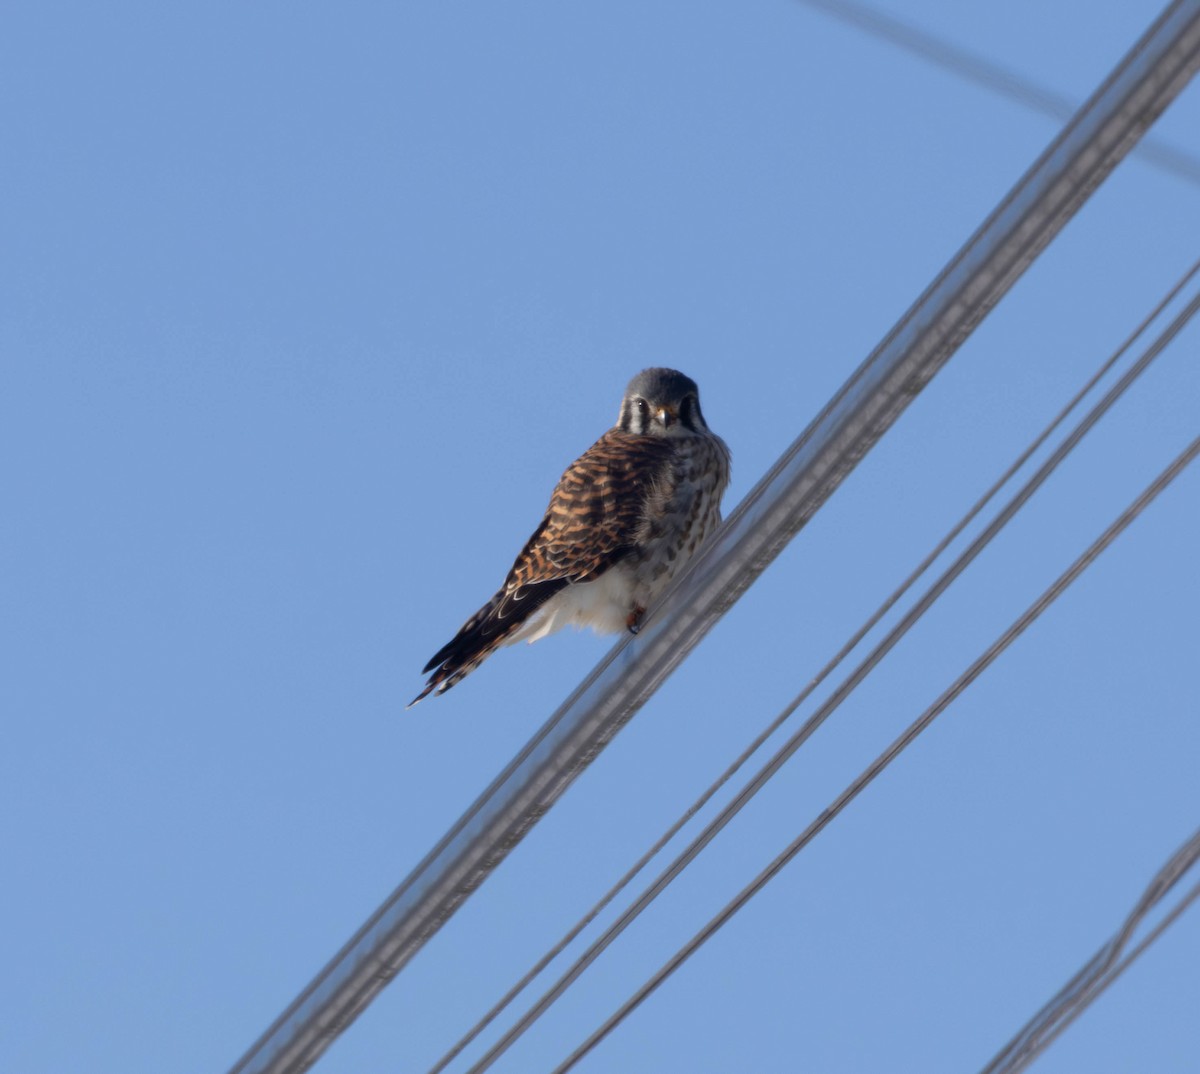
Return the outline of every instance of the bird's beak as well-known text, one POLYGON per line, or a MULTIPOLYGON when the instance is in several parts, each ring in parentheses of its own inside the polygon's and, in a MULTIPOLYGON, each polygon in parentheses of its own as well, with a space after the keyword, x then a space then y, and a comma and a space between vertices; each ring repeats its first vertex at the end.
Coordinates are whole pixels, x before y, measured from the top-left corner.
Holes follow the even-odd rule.
POLYGON ((678 419, 675 411, 669 408, 663 407, 656 412, 656 418, 661 423, 664 428, 668 428, 678 419))

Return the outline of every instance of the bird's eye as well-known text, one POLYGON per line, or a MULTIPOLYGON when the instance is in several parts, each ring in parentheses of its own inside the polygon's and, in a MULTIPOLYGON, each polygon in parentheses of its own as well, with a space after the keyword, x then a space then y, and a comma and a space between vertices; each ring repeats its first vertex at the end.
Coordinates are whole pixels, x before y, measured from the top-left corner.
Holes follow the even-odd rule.
POLYGON ((640 414, 645 415, 648 411, 648 405, 645 399, 639 398, 636 402, 637 409, 640 414))

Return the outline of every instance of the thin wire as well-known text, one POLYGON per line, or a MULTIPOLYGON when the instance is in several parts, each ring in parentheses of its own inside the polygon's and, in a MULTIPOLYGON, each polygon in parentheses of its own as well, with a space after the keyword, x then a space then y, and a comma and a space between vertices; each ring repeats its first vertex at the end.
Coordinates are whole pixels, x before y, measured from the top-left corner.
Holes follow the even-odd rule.
POLYGON ((1033 1017, 1005 1046, 980 1074, 1015 1074, 1024 1069, 1051 1043, 1138 957, 1180 916, 1200 893, 1199 881, 1121 962, 1116 961, 1135 930, 1149 913, 1200 859, 1200 829, 1172 857, 1158 873, 1115 935, 1106 942, 1080 971, 1049 1001, 1033 1017))
POLYGON ((816 819, 714 917, 685 944, 562 1063, 551 1074, 565 1074, 649 996, 772 879, 972 683, 1019 635, 1048 608, 1172 480, 1200 453, 1200 436, 1196 437, 1084 552, 1036 600, 896 739, 862 772, 816 819))
POLYGON ((1196 295, 1070 432, 1047 459, 901 619, 841 683, 824 703, 805 721, 706 826, 570 966, 472 1066, 468 1074, 480 1074, 535 1022, 622 931, 678 876, 852 692, 1028 500, 1101 417, 1175 337, 1200 308, 1200 295, 1196 295))
POLYGON ((439 1074, 480 1035, 547 966, 605 909, 719 791, 842 662, 1015 475, 1200 271, 1200 259, 1191 265, 1115 351, 1098 368, 1070 400, 924 558, 802 690, 749 744, 746 748, 565 934, 534 963, 526 973, 429 1069, 428 1074, 439 1074))
MULTIPOLYGON (((1077 109, 1078 102, 1047 87, 1038 84, 978 54, 969 51, 912 24, 851 0, 797 0, 806 6, 818 10, 884 42, 897 47, 964 80, 1016 102, 1034 111, 1061 121, 1069 119, 1077 109)), ((1168 142, 1148 135, 1133 152, 1134 156, 1193 185, 1200 185, 1200 159, 1168 142)))
MULTIPOLYGON (((1094 424, 1171 341, 1200 306, 1200 296, 1196 297, 1084 418, 1058 448, 984 530, 823 705, 792 737, 671 864, 521 1017, 469 1071, 476 1074, 486 1069, 516 1040, 684 868, 741 809, 860 682, 1018 510, 1094 424)), ((807 696, 833 665, 829 665, 782 713, 735 764, 734 771, 807 696)), ((1180 283, 1184 283, 1200 266, 1194 266, 1180 283)), ((1177 293, 1178 287, 1170 293, 1164 303, 1177 293)), ((718 781, 723 783, 733 771, 729 772, 718 781)))
POLYGON ((1029 1061, 1014 1070, 1023 1069, 1053 1042, 1147 949, 1200 897, 1200 882, 1196 883, 1171 911, 1152 929, 1150 933, 1117 964, 1112 970, 1099 980, 1091 993, 1064 1015, 1062 1019, 1031 1051, 1029 1061))
MULTIPOLYGON (((482 1072, 526 1030, 591 963, 694 858, 862 680, 1035 491, 1091 427, 1182 328, 1200 305, 1200 296, 1196 297, 1086 416, 1011 501, 914 606, 905 617, 840 686, 823 707, 809 719, 740 792, 628 908, 509 1029, 470 1070, 470 1074, 482 1072)), ((810 694, 817 683, 831 670, 832 663, 805 689, 735 763, 734 771, 788 715, 810 694)), ((1156 310, 1156 314, 1200 266, 1195 264, 1156 310)), ((732 774, 732 770, 721 777, 720 784, 732 774)))

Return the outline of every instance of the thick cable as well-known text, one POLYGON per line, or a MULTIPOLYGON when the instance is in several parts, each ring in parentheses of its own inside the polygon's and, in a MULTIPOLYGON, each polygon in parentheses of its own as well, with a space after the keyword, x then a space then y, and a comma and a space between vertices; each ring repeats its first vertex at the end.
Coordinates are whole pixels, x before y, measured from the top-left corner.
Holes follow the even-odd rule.
POLYGON ((299 1074, 308 1069, 471 896, 808 521, 1183 89, 1200 67, 1200 0, 1173 0, 937 277, 690 562, 649 613, 636 641, 621 640, 403 881, 234 1064, 229 1074, 299 1074))
POLYGON ((1199 881, 1137 946, 1118 962, 1123 951, 1140 924, 1200 859, 1200 829, 1161 868, 1119 929, 1051 1000, 1047 1002, 986 1066, 980 1074, 1015 1074, 1024 1069, 1078 1017, 1190 904, 1200 893, 1199 881))
POLYGON ((792 755, 841 704, 1017 512, 1099 420, 1170 343, 1200 308, 1200 293, 1184 307, 1135 362, 1106 392, 996 515, 808 719, 790 737, 674 859, 531 1006, 508 1029, 469 1070, 469 1074, 481 1074, 536 1021, 620 933, 639 916, 779 770, 792 755))
POLYGON ((954 701, 1021 634, 1036 620, 1174 479, 1200 452, 1200 437, 1195 438, 1118 517, 969 667, 882 753, 766 867, 688 941, 563 1062, 551 1074, 566 1074, 719 930, 777 874, 954 701))
POLYGON ((527 970, 523 976, 441 1056, 426 1074, 439 1074, 480 1035, 547 966, 602 912, 723 787, 857 646, 1040 448, 1200 271, 1200 259, 1190 266, 1119 346, 1105 359, 1082 386, 993 483, 788 705, 760 731, 740 755, 722 772, 573 926, 527 970))

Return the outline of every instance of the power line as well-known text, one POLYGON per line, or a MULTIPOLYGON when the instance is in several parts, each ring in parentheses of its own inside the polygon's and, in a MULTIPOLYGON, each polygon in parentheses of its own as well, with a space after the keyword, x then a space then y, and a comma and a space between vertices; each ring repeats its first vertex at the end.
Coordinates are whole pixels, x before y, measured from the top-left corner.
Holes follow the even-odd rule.
POLYGON ((1117 518, 940 696, 767 866, 688 941, 565 1060, 551 1074, 566 1074, 720 929, 777 874, 954 701, 1006 648, 1036 620, 1174 479, 1200 452, 1199 435, 1161 472, 1117 518))
MULTIPOLYGON (((469 1074, 483 1074, 573 983, 622 932, 674 881, 859 685, 1035 493, 1091 429, 1186 326, 1200 309, 1200 293, 1188 302, 1121 377, 1103 395, 982 530, 836 688, 808 719, 793 733, 652 882, 619 915, 469 1069, 469 1074)), ((811 684, 797 696, 774 722, 781 723, 812 691, 811 684)))
POLYGON ((1200 0, 1175 0, 937 278, 767 474, 669 589, 637 637, 620 641, 404 881, 238 1061, 230 1074, 296 1074, 308 1068, 454 913, 750 585, 831 494, 1181 90, 1200 64, 1200 0))
POLYGON ((821 669, 802 691, 759 733, 743 751, 622 876, 468 1031, 430 1068, 428 1074, 440 1074, 565 949, 717 793, 842 662, 1015 475, 1172 302, 1200 270, 1200 260, 1190 266, 1116 350, 1108 356, 1069 401, 903 581, 821 669))
MULTIPOLYGON (((867 34, 905 51, 960 78, 1061 122, 1068 120, 1078 107, 1078 101, 1024 77, 979 54, 969 51, 912 24, 852 0, 797 0, 802 4, 835 18, 867 34)), ((1134 152, 1142 161, 1200 187, 1200 159, 1167 141, 1147 136, 1134 152)))
POLYGON ((984 1069, 980 1074, 1017 1074, 1031 1063, 1138 957, 1200 896, 1200 882, 1196 883, 1139 944, 1118 961, 1135 930, 1200 859, 1200 830, 1197 830, 1157 873, 1139 901, 1116 932, 1056 995, 1041 1008, 984 1069))

